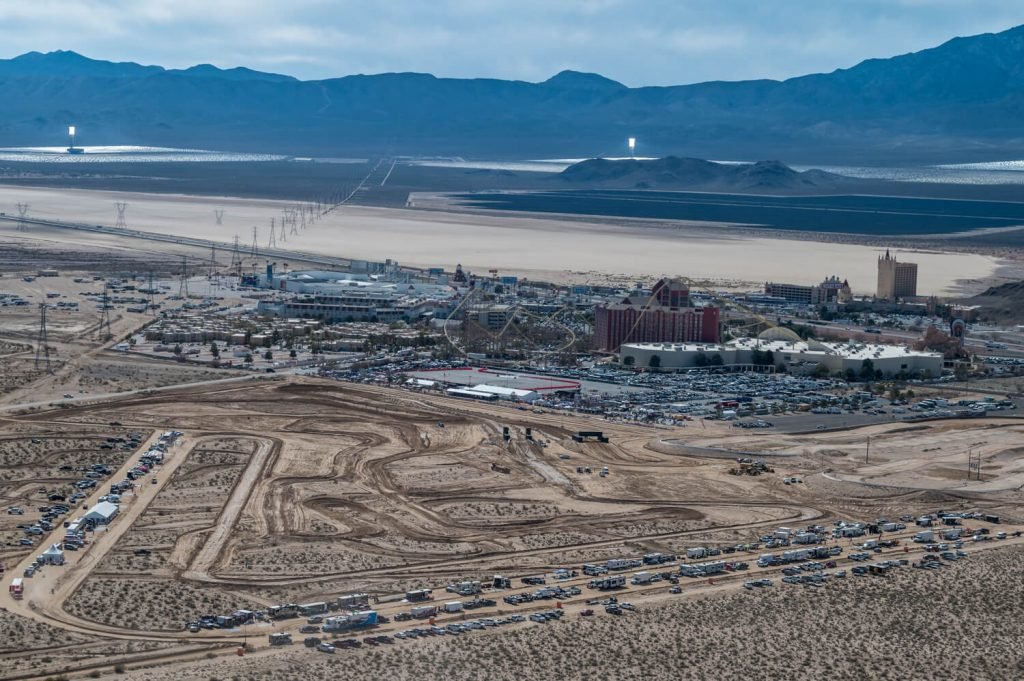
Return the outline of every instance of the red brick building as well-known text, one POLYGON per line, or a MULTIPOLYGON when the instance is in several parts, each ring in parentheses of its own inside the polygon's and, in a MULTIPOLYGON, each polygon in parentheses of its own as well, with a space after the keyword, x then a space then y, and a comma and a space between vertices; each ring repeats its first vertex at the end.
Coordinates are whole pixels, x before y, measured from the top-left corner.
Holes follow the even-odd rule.
POLYGON ((703 342, 716 343, 720 341, 720 309, 712 306, 695 307, 690 303, 688 286, 680 280, 661 280, 653 287, 651 296, 640 296, 628 297, 619 303, 597 307, 595 311, 595 326, 594 341, 596 350, 617 351, 621 344, 643 342, 703 342))

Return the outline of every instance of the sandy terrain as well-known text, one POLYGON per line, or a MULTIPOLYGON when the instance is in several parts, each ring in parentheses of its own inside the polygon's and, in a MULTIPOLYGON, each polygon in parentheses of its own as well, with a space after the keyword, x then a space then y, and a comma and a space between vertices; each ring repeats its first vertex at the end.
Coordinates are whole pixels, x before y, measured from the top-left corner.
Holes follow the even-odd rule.
POLYGON ((342 674, 356 678, 421 679, 436 676, 438 668, 451 681, 482 679, 567 680, 606 678, 666 680, 671 679, 921 679, 933 676, 924 669, 941 666, 943 679, 1019 679, 1022 661, 1017 641, 1023 632, 1016 605, 1024 594, 1019 574, 1024 568, 1024 550, 1018 547, 981 552, 942 571, 903 570, 887 578, 850 578, 821 589, 777 586, 760 591, 663 598, 617 619, 603 614, 592 618, 565 617, 566 621, 426 640, 325 655, 298 646, 243 658, 199 661, 162 670, 139 670, 120 677, 132 681, 193 681, 236 678, 299 681, 342 674))
MULTIPOLYGON (((212 385, 10 417, 0 422, 0 473, 11 485, 5 496, 30 508, 39 502, 37 489, 73 451, 86 450, 120 420, 126 429, 152 433, 175 427, 187 436, 158 471, 127 499, 118 520, 61 568, 49 568, 29 581, 25 601, 2 598, 13 623, 38 638, 52 627, 117 647, 118 663, 130 666, 188 659, 190 668, 215 645, 230 645, 246 634, 256 653, 252 658, 220 660, 228 675, 263 673, 278 679, 277 657, 264 657, 268 625, 251 625, 246 632, 215 630, 189 634, 184 621, 206 614, 333 598, 342 593, 365 591, 383 598, 378 610, 392 616, 407 607, 393 597, 411 588, 442 588, 451 581, 548 572, 555 567, 659 551, 680 553, 691 546, 747 543, 774 526, 916 514, 942 508, 987 508, 1009 519, 1019 516, 1019 421, 1002 419, 874 426, 850 432, 738 435, 725 424, 669 429, 609 423, 590 418, 518 411, 513 408, 315 379, 278 378, 237 385, 212 385), (691 456, 680 446, 757 449, 787 454, 772 459, 776 472, 756 477, 729 475, 729 459, 691 456), (983 481, 965 485, 953 476, 960 451, 982 439, 983 481), (611 437, 609 444, 572 442, 569 431, 599 428, 611 437), (874 454, 866 465, 859 456, 870 433, 874 454), (802 485, 784 485, 783 476, 801 475, 802 485), (160 648, 126 650, 131 641, 160 648), (577 474, 576 466, 590 466, 594 474, 577 474), (525 427, 533 428, 534 443, 524 439, 525 427), (505 425, 512 428, 507 444, 500 435, 505 425), (611 470, 607 479, 595 474, 603 466, 611 470)), ((688 622, 705 607, 701 598, 720 598, 712 611, 745 637, 767 636, 764 645, 775 644, 775 624, 754 635, 743 611, 769 618, 781 608, 845 608, 857 592, 848 584, 759 595, 737 590, 741 580, 778 571, 755 569, 715 582, 683 582, 687 596, 668 606, 665 586, 629 588, 626 596, 643 604, 631 640, 659 640, 658 621, 688 622)), ((562 652, 531 660, 522 678, 545 678, 543 669, 578 679, 557 660, 618 640, 616 623, 602 612, 594 624, 574 621, 591 591, 566 603, 574 624, 549 624, 562 652)), ((110 672, 113 665, 46 654, 38 669, 110 672)), ((478 639, 511 657, 529 634, 515 628, 478 639)), ((468 649, 445 639, 430 648, 409 644, 425 655, 450 656, 469 671, 468 649)), ((896 580, 906 597, 931 586, 932 571, 907 571, 896 580)), ((7 546, 5 562, 18 573, 38 550, 7 546)), ((889 586, 859 581, 886 603, 889 586)), ((132 466, 132 453, 117 450, 111 464, 132 466)), ((653 672, 655 679, 681 670, 665 661, 653 672)), ((320 664, 314 653, 303 649, 297 665, 320 664)), ((277 624, 277 630, 297 630, 300 619, 277 624)), ((681 628, 670 640, 695 640, 681 628)), ((729 658, 706 654, 701 666, 729 658)), ((784 648, 776 646, 779 663, 790 663, 784 648)), ((367 669, 390 658, 388 653, 365 663, 367 669)), ((479 614, 510 613, 500 605, 479 614)), ((735 554, 753 564, 757 553, 735 554)), ((587 576, 565 582, 585 587, 587 576)), ((414 675, 415 664, 399 672, 414 675)))
MULTIPOLYGON (((756 286, 768 280, 813 284, 834 273, 849 279, 855 294, 874 292, 878 247, 742 235, 682 223, 669 227, 638 227, 569 220, 346 206, 283 242, 279 237, 277 247, 381 262, 388 258, 408 265, 453 267, 457 263, 478 271, 493 268, 530 277, 562 281, 570 268, 574 280, 601 280, 608 275, 639 277, 683 274, 695 279, 756 286)), ((127 223, 132 229, 221 240, 227 245, 237 234, 244 245, 252 242, 252 226, 258 226, 260 246, 267 244, 271 218, 279 219, 288 203, 267 200, 25 188, 0 187, 0 206, 27 200, 33 217, 112 226, 116 219, 115 200, 128 202, 127 223), (225 209, 223 225, 215 226, 214 209, 225 209)), ((988 256, 927 250, 899 255, 920 264, 918 291, 923 295, 961 294, 983 290, 1004 261, 988 256), (966 291, 958 282, 970 282, 966 291)), ((76 234, 75 239, 105 239, 96 235, 76 234)), ((13 224, 0 226, 0 230, 14 228, 13 224)))

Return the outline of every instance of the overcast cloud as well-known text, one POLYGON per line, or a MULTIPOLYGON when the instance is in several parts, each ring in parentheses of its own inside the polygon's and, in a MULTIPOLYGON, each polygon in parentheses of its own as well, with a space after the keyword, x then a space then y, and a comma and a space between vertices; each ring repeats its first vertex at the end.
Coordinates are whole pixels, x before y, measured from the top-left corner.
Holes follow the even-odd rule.
POLYGON ((312 79, 362 73, 417 71, 452 77, 493 77, 540 81, 566 68, 597 72, 632 86, 680 84, 710 80, 781 78, 851 66, 865 58, 890 56, 933 46, 955 36, 1000 31, 1024 22, 1024 4, 1005 0, 599 0, 181 0, 0 0, 0 56, 9 57, 28 51, 73 50, 94 58, 137 62, 179 68, 206 62, 225 68, 240 65, 312 79))

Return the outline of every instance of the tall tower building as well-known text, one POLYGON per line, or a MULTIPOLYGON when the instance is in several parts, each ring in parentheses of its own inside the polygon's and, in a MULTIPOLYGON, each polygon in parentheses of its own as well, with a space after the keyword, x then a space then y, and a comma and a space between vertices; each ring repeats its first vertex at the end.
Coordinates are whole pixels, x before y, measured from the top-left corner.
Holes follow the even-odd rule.
POLYGON ((917 273, 918 267, 917 263, 899 262, 894 258, 887 249, 885 255, 878 258, 878 272, 876 298, 893 301, 899 298, 917 297, 917 273))

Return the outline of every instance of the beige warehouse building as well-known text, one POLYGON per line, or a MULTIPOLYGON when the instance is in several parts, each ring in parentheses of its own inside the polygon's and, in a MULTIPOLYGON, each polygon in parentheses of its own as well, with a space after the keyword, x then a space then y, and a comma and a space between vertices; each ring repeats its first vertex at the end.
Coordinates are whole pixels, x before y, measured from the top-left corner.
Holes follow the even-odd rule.
MULTIPOLYGON (((941 375, 944 360, 940 353, 920 352, 902 346, 865 343, 826 343, 812 340, 804 341, 787 329, 774 328, 766 331, 758 339, 744 338, 721 344, 688 343, 684 344, 651 343, 625 344, 620 348, 620 363, 624 366, 667 370, 705 367, 717 354, 723 367, 753 366, 755 350, 761 353, 771 352, 773 365, 784 364, 791 373, 811 373, 819 365, 823 365, 833 374, 844 374, 850 371, 859 376, 868 360, 873 369, 888 377, 916 372, 933 376, 941 375)), ((712 364, 719 365, 715 359, 712 364)))

